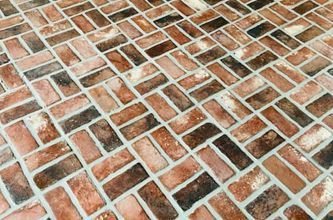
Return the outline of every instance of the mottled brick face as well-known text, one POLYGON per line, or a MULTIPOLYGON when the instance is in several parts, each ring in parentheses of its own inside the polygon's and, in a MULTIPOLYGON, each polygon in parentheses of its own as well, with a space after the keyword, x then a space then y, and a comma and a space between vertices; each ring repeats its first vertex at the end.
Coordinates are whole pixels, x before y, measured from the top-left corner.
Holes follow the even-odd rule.
POLYGON ((333 0, 54 0, 0 0, 0 219, 74 219, 115 220, 180 219, 203 220, 287 219, 291 220, 314 219, 333 219, 333 0))

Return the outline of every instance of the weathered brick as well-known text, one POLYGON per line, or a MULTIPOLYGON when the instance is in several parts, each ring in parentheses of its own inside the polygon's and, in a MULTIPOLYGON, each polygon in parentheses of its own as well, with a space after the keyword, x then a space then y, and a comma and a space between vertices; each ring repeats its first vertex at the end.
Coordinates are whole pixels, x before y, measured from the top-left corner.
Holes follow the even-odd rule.
POLYGON ((148 175, 144 168, 143 168, 141 164, 136 164, 128 170, 121 174, 117 176, 103 185, 103 188, 106 193, 109 197, 112 200, 118 197, 125 192, 134 186, 141 182, 147 178, 148 178, 148 175))
POLYGON ((177 0, 166 2, 162 0, 135 0, 129 1, 85 0, 0 0, 0 136, 0 174, 4 188, 0 194, 0 219, 151 219, 268 219, 330 219, 333 215, 330 209, 332 204, 331 187, 333 116, 332 112, 333 72, 333 38, 330 33, 333 27, 333 6, 330 0, 177 0))
POLYGON ((105 205, 103 200, 89 179, 85 173, 81 173, 69 180, 68 183, 75 196, 76 196, 80 204, 87 214, 89 215, 93 213, 105 205))
POLYGON ((224 219, 241 219, 239 220, 245 219, 243 220, 247 219, 240 209, 237 207, 225 193, 220 193, 218 194, 209 200, 209 202, 218 214, 224 219))
POLYGON ((238 168, 242 170, 243 169, 250 165, 252 162, 252 160, 235 144, 228 136, 224 135, 214 141, 213 144, 218 147, 218 149, 230 159, 237 167, 238 168))
POLYGON ((266 190, 250 203, 246 206, 246 210, 255 218, 260 219, 264 219, 268 217, 273 213, 276 211, 289 200, 289 198, 285 192, 284 192, 279 188, 275 185, 274 185, 270 187, 270 188, 266 190))
POLYGON ((97 122, 89 127, 103 147, 106 151, 111 151, 119 147, 123 144, 116 133, 108 123, 106 120, 101 120, 97 122))
POLYGON ((34 176, 34 180, 37 186, 41 189, 43 189, 53 184, 67 176, 72 173, 81 168, 82 165, 80 163, 78 159, 73 155, 71 155, 66 158, 62 160, 58 163, 49 167, 38 173, 34 176))
POLYGON ((194 180, 179 191, 174 194, 173 196, 183 210, 187 210, 192 207, 193 204, 198 200, 204 197, 211 192, 217 188, 218 188, 218 184, 206 173, 204 173, 194 180))
POLYGON ((51 207, 52 211, 54 214, 56 218, 64 218, 77 219, 81 219, 81 217, 71 200, 66 191, 62 187, 58 187, 54 189, 45 194, 45 198, 51 207))
POLYGON ((151 210, 158 218, 167 219, 175 219, 178 215, 177 211, 174 208, 170 202, 155 183, 153 182, 149 182, 138 191, 139 194, 146 203, 151 210))
POLYGON ((31 188, 22 170, 20 165, 17 163, 14 164, 0 171, 0 176, 11 196, 11 198, 14 202, 15 204, 19 204, 27 200, 33 196, 34 196, 34 193, 31 188))

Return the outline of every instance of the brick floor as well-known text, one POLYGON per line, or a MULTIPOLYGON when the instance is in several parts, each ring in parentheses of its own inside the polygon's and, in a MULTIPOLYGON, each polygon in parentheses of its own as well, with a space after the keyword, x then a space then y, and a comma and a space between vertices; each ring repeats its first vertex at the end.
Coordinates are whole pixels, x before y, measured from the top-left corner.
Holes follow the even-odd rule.
POLYGON ((0 0, 0 219, 94 219, 98 220, 121 219, 228 219, 234 220, 245 219, 333 219, 333 0, 0 0))

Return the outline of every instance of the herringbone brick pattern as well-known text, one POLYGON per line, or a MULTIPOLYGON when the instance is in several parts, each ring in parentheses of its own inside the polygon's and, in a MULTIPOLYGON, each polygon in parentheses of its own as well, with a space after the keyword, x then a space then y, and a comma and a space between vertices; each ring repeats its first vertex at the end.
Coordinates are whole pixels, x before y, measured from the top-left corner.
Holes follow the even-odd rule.
POLYGON ((333 64, 333 2, 329 0, 0 0, 0 219, 96 219, 100 220, 115 219, 231 219, 333 219, 333 64))

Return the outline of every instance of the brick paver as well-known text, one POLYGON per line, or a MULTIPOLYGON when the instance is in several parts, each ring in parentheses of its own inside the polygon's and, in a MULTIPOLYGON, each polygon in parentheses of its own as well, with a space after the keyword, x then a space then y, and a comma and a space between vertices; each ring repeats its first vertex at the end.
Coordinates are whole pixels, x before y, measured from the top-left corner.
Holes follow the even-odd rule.
POLYGON ((0 219, 94 219, 98 220, 121 219, 232 219, 333 219, 333 1, 329 0, 0 0, 0 219))

